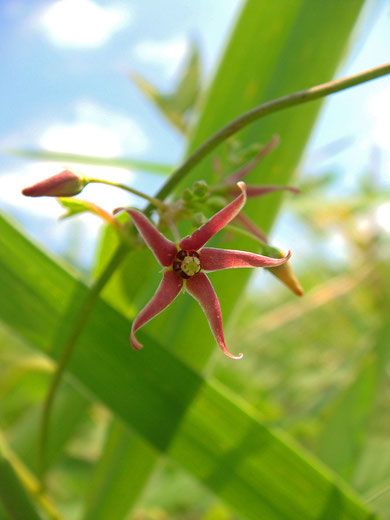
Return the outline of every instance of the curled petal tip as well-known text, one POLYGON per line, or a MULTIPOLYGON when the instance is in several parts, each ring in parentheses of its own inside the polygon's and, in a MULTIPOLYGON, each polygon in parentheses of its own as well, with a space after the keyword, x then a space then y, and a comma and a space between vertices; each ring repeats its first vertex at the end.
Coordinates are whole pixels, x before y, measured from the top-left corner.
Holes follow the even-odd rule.
POLYGON ((243 193, 246 195, 246 183, 244 181, 241 181, 237 182, 237 185, 242 192, 243 193))
POLYGON ((234 360, 239 360, 243 358, 243 353, 237 354, 239 355, 234 355, 229 352, 230 353, 226 352, 224 353, 229 357, 234 360))
POLYGON ((142 344, 136 339, 134 331, 134 325, 133 325, 130 336, 130 344, 133 348, 134 350, 138 351, 142 349, 144 345, 142 344))
POLYGON ((124 211, 126 211, 126 209, 122 207, 117 207, 119 208, 115 208, 112 213, 114 215, 116 215, 124 211))

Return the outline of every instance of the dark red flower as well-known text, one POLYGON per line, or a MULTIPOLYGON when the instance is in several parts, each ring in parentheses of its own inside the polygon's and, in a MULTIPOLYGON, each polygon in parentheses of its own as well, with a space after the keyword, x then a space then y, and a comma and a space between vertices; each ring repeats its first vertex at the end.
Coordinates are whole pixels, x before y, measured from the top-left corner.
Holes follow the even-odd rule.
POLYGON ((157 228, 139 211, 133 209, 127 210, 142 237, 155 256, 157 260, 163 267, 163 278, 157 290, 151 300, 140 312, 133 322, 130 340, 132 346, 136 349, 141 349, 143 345, 139 342, 135 335, 139 329, 173 302, 183 288, 197 300, 205 313, 212 331, 217 342, 225 354, 234 359, 241 359, 242 353, 236 356, 230 353, 226 346, 223 331, 222 315, 219 300, 206 273, 226 269, 244 267, 272 267, 281 265, 289 259, 290 253, 281 259, 271 258, 250 252, 210 248, 204 247, 207 242, 219 231, 235 218, 246 202, 246 187, 244 181, 237 184, 241 192, 232 202, 223 208, 191 235, 184 238, 177 245, 163 236, 157 228))

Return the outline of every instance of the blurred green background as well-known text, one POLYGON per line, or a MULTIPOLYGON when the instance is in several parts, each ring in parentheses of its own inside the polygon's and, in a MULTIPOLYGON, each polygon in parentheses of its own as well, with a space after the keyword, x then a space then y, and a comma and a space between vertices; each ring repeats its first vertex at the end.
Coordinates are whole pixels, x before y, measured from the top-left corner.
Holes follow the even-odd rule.
MULTIPOLYGON (((244 163, 243 149, 254 144, 264 144, 275 134, 281 135, 281 145, 248 176, 248 183, 294 184, 302 190, 299 196, 274 194, 248 203, 246 211, 270 236, 273 245, 293 251, 292 265, 306 293, 299 299, 267 272, 220 272, 211 277, 222 304, 228 349, 246 353, 242 363, 225 359, 216 347, 202 312, 186 295, 145 328, 146 348, 138 356, 127 345, 130 322, 155 290, 160 276, 154 259, 145 249, 131 252, 106 287, 80 337, 70 369, 56 401, 48 448, 49 472, 47 495, 60 512, 58 517, 32 494, 22 514, 6 505, 13 486, 5 466, 0 473, 0 519, 28 518, 30 499, 40 518, 132 520, 203 520, 311 518, 334 519, 390 518, 389 380, 390 308, 389 233, 390 229, 389 170, 390 82, 384 78, 319 102, 281 112, 256 123, 197 167, 180 185, 178 192, 199 179, 216 182, 215 158, 228 174, 244 163)), ((21 199, 20 189, 69 165, 82 172, 128 183, 153 195, 163 183, 171 166, 229 120, 259 103, 388 61, 390 4, 386 1, 312 2, 201 2, 196 5, 180 1, 114 3, 62 0, 55 2, 4 2, 1 7, 2 24, 8 31, 1 60, 8 73, 2 85, 5 116, 1 124, 0 196, 4 211, 0 224, 0 402, 1 454, 23 478, 18 463, 37 473, 37 429, 40 409, 58 356, 80 310, 80 294, 107 262, 118 240, 90 215, 57 222, 61 210, 55 201, 21 199), (31 237, 49 252, 49 258, 30 242, 31 237)), ((138 200, 113 188, 89 186, 80 197, 96 202, 108 210, 124 204, 142 207, 138 200)), ((255 251, 254 241, 221 233, 213 245, 255 251)))

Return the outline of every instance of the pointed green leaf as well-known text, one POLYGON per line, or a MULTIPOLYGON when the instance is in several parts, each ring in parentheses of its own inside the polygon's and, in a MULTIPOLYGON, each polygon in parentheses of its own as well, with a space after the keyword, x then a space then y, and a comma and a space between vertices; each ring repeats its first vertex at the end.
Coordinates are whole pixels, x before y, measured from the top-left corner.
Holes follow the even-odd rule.
POLYGON ((182 68, 179 81, 173 93, 169 94, 165 94, 159 91, 157 87, 153 85, 146 79, 140 75, 134 72, 130 72, 129 76, 138 88, 154 105, 162 114, 171 123, 182 133, 187 133, 188 127, 187 121, 188 111, 193 109, 200 90, 200 82, 201 70, 200 55, 197 43, 193 42, 187 59, 182 68))
MULTIPOLYGON (((138 353, 128 345, 129 322, 100 299, 92 313, 80 338, 69 366, 69 373, 93 395, 108 407, 128 426, 158 451, 165 453, 247 519, 291 520, 336 518, 340 520, 370 520, 374 518, 346 486, 281 433, 267 428, 250 409, 215 383, 208 382, 151 338, 142 335, 147 347, 138 353)), ((3 297, 0 301, 0 318, 35 347, 56 358, 59 354, 57 343, 52 341, 64 316, 72 311, 85 293, 85 287, 23 237, 4 220, 0 219, 0 282, 3 297)))
POLYGON ((379 334, 377 342, 362 362, 360 368, 351 384, 338 396, 325 419, 324 427, 319 436, 317 452, 319 456, 323 461, 347 480, 352 480, 357 464, 364 449, 367 438, 369 420, 372 414, 373 407, 385 381, 386 369, 390 355, 390 324, 386 324, 379 334))
POLYGON ((23 485, 13 467, 2 452, 0 452, 0 499, 5 510, 7 511, 9 520, 42 520, 32 503, 23 485))
MULTIPOLYGON (((334 0, 319 3, 308 0, 269 2, 249 0, 244 6, 211 87, 205 98, 198 124, 192 132, 189 148, 191 152, 223 125, 246 110, 284 94, 331 79, 345 51, 350 34, 364 0, 352 0, 344 4, 334 0)), ((320 108, 321 101, 288 110, 261 121, 239 135, 244 145, 268 141, 276 132, 282 136, 282 143, 247 179, 252 183, 272 183, 289 184, 302 154, 320 108)), ((159 338, 187 363, 199 370, 205 366, 216 347, 203 314, 196 303, 188 299, 165 311, 148 326, 148 332, 155 338, 159 338)), ((104 292, 104 298, 131 318, 148 300, 158 283, 155 261, 149 251, 140 251, 127 259, 104 292)), ((234 273, 215 273, 212 280, 221 302, 225 323, 248 280, 249 272, 242 270, 234 273)), ((270 232, 282 195, 274 194, 260 201, 251 201, 248 206, 250 215, 265 231, 270 232)), ((182 184, 181 188, 192 185, 193 181, 205 178, 210 184, 215 178, 210 160, 202 162, 182 184)), ((229 242, 221 242, 221 237, 216 237, 214 244, 238 249, 255 250, 252 241, 237 237, 229 242)), ((105 261, 113 247, 112 231, 110 229, 100 248, 101 263, 105 261)))

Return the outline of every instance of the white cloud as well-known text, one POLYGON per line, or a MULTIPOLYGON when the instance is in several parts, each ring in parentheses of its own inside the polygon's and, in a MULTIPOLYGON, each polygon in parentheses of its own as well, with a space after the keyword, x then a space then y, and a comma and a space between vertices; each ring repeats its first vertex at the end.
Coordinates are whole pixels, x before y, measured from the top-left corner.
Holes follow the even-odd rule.
POLYGON ((130 20, 131 14, 128 8, 121 10, 118 6, 106 8, 101 7, 91 0, 57 0, 49 5, 42 13, 40 17, 40 24, 44 29, 50 40, 56 45, 70 47, 95 47, 103 44, 111 37, 113 33, 124 27, 130 20))
POLYGON ((155 65, 170 79, 177 71, 188 50, 188 41, 186 37, 180 35, 167 40, 146 40, 142 41, 135 46, 133 52, 135 56, 140 60, 150 64, 155 65))
POLYGON ((37 199, 25 197, 20 193, 22 189, 56 173, 60 173, 57 170, 53 171, 53 165, 49 163, 34 162, 34 163, 27 164, 14 170, 6 170, 0 174, 0 199, 5 206, 24 210, 27 212, 36 213, 43 216, 50 215, 58 218, 61 214, 60 208, 55 199, 47 197, 43 197, 39 199, 39 203, 37 205, 37 199))
POLYGON ((88 155, 113 156, 119 155, 121 151, 120 140, 116 134, 109 129, 103 128, 95 124, 81 122, 73 124, 56 124, 49 127, 45 130, 39 141, 40 147, 47 150, 51 150, 84 154, 88 155))
POLYGON ((117 156, 123 154, 138 154, 145 151, 148 146, 148 139, 144 133, 135 121, 118 113, 108 110, 88 101, 81 101, 75 105, 75 120, 71 123, 57 123, 50 126, 43 132, 39 140, 40 147, 50 150, 108 157, 117 156))
MULTIPOLYGON (((67 164, 59 162, 38 162, 22 163, 17 167, 6 169, 0 172, 0 204, 11 214, 17 215, 29 232, 47 246, 60 253, 63 249, 67 238, 76 227, 83 238, 83 248, 86 264, 90 259, 92 249, 102 224, 99 218, 91 215, 79 215, 64 222, 56 219, 66 211, 51 197, 33 198, 25 197, 20 193, 23 188, 58 173, 67 167, 90 177, 107 179, 129 185, 134 184, 134 173, 126 169, 77 164, 67 164)), ((135 121, 120 114, 106 109, 87 101, 81 101, 75 105, 75 117, 69 122, 57 122, 45 128, 37 140, 40 147, 51 150, 101 156, 132 155, 144 151, 148 144, 147 138, 135 121)), ((92 184, 87 186, 77 198, 93 202, 110 212, 115 208, 121 206, 136 205, 140 203, 139 199, 120 189, 98 184, 92 184)), ((14 146, 23 147, 19 140, 14 146)))
MULTIPOLYGON (((146 150, 148 143, 146 135, 132 119, 106 109, 88 101, 79 101, 75 107, 75 118, 69 122, 57 122, 45 128, 38 137, 39 148, 55 151, 106 157, 112 157, 120 155, 135 155, 146 150)), ((22 196, 21 190, 25 187, 58 173, 67 167, 90 177, 103 178, 131 185, 135 174, 126 169, 79 164, 68 164, 54 161, 52 162, 36 162, 21 164, 17 169, 0 171, 0 201, 11 210, 15 210, 55 219, 64 212, 54 199, 43 197, 38 200, 22 196)), ((122 190, 97 184, 91 184, 77 197, 94 202, 110 212, 116 207, 139 203, 139 199, 134 198, 122 190)), ((23 143, 19 142, 11 144, 19 148, 24 148, 23 143)))

